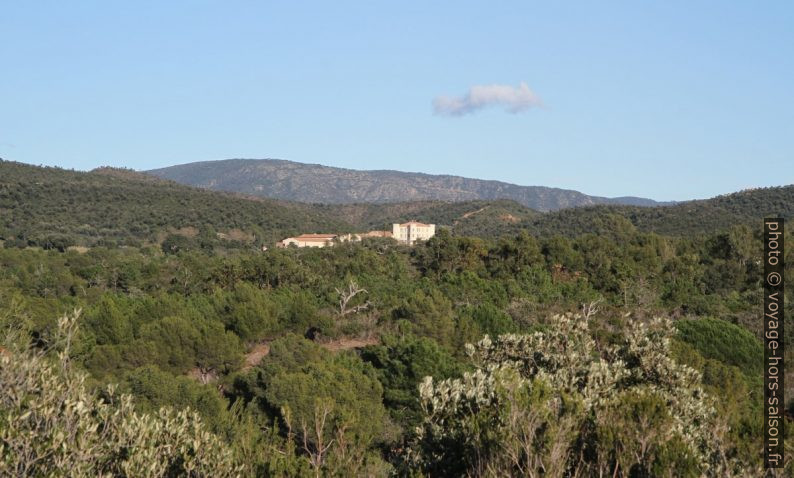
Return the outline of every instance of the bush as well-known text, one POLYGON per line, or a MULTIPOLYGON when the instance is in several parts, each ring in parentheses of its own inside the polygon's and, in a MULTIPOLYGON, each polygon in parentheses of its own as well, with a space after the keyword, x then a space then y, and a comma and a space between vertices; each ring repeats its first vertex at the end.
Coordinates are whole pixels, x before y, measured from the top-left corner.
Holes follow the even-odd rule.
POLYGON ((449 353, 444 350, 432 339, 410 335, 403 337, 387 336, 383 338, 383 345, 369 346, 362 351, 361 358, 375 367, 378 373, 378 378, 384 389, 384 403, 398 423, 402 423, 409 428, 419 424, 421 417, 421 410, 419 401, 418 386, 424 377, 433 376, 444 379, 459 374, 461 366, 449 353))
POLYGON ((243 396, 256 399, 269 412, 275 414, 283 425, 287 439, 299 446, 318 476, 350 476, 371 475, 365 470, 376 469, 383 471, 382 460, 368 446, 382 438, 389 422, 382 401, 382 387, 375 377, 374 370, 354 356, 347 354, 334 355, 311 342, 296 335, 289 335, 272 343, 270 354, 257 371, 235 384, 240 388, 243 396))
POLYGON ((176 254, 183 251, 187 251, 196 248, 196 243, 190 238, 176 234, 169 234, 163 241, 161 245, 162 251, 167 254, 176 254))
POLYGON ((480 366, 474 373, 465 373, 461 379, 449 379, 436 382, 428 376, 419 388, 424 419, 406 456, 407 462, 431 475, 445 474, 487 476, 671 476, 746 476, 741 463, 730 461, 724 431, 712 401, 701 388, 699 373, 670 359, 671 323, 657 320, 649 327, 635 323, 622 345, 597 353, 586 322, 576 316, 555 316, 548 331, 528 335, 504 335, 492 340, 487 336, 475 346, 467 345, 467 353, 480 366))
POLYGON ((726 364, 735 366, 748 376, 760 376, 763 362, 763 348, 761 342, 747 330, 725 321, 712 318, 707 318, 696 320, 690 319, 680 320, 675 323, 679 333, 678 337, 685 342, 690 344, 705 358, 714 359, 726 364))
POLYGON ((215 436, 208 432, 197 414, 187 409, 179 411, 164 407, 151 415, 137 412, 129 395, 118 395, 111 385, 100 399, 86 387, 86 376, 72 369, 69 359, 69 342, 73 334, 77 314, 59 320, 59 343, 64 345, 54 360, 41 351, 17 346, 15 340, 3 340, 7 347, 0 355, 0 445, 0 476, 61 476, 67 469, 70 476, 169 476, 214 477, 239 476, 241 468, 234 464, 232 451, 215 436))

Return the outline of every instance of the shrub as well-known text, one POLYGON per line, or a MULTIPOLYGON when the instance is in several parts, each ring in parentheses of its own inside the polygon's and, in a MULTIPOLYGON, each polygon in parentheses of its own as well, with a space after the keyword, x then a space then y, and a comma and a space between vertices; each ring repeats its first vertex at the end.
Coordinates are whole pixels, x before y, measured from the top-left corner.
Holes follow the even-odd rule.
POLYGON ((480 366, 476 371, 438 382, 429 377, 419 386, 424 419, 406 456, 408 463, 432 475, 445 474, 488 476, 658 476, 745 476, 741 465, 728 459, 724 442, 724 428, 709 398, 700 386, 701 374, 686 366, 679 365, 670 358, 670 339, 673 329, 669 321, 656 320, 649 326, 633 324, 623 343, 598 354, 584 319, 568 315, 553 317, 548 331, 525 335, 503 335, 493 340, 487 336, 476 345, 467 345, 467 353, 480 366))
POLYGON ((42 351, 19 346, 17 341, 4 337, 6 347, 0 357, 0 476, 61 476, 67 469, 70 476, 131 476, 152 477, 169 476, 214 477, 239 476, 241 468, 234 464, 232 451, 215 436, 207 431, 198 415, 189 409, 178 411, 165 407, 150 415, 137 412, 129 395, 118 395, 112 385, 101 398, 87 389, 85 375, 72 369, 69 359, 69 348, 77 317, 77 313, 59 319, 59 342, 62 346, 54 360, 42 351))
POLYGON ((746 329, 722 320, 710 318, 695 320, 690 319, 677 321, 675 325, 679 332, 679 338, 694 347, 705 358, 718 360, 726 364, 735 366, 748 376, 760 376, 763 360, 763 350, 761 342, 746 329))

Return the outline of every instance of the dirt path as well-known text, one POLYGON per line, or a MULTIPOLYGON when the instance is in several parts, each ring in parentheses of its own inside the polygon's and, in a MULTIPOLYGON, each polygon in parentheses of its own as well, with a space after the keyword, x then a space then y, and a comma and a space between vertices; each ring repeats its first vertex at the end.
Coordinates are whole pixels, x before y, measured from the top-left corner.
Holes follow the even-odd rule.
POLYGON ((462 215, 461 219, 465 219, 473 215, 481 212, 489 208, 491 206, 486 206, 484 207, 479 209, 475 211, 471 211, 466 213, 462 215))
MULTIPOLYGON (((379 344, 379 339, 375 337, 369 338, 343 338, 324 343, 319 343, 320 346, 330 351, 335 352, 345 350, 361 348, 366 346, 379 344)), ((260 363, 264 357, 268 355, 270 351, 270 347, 269 342, 262 342, 254 345, 245 356, 245 360, 242 369, 243 371, 248 370, 260 363)))
POLYGON ((375 345, 379 343, 379 339, 375 337, 362 339, 358 338, 344 338, 325 343, 321 343, 320 346, 331 351, 339 351, 360 348, 371 345, 375 345))
POLYGON ((247 370, 259 364, 264 357, 269 354, 270 346, 268 342, 262 342, 254 345, 251 349, 245 356, 245 362, 241 370, 247 370))

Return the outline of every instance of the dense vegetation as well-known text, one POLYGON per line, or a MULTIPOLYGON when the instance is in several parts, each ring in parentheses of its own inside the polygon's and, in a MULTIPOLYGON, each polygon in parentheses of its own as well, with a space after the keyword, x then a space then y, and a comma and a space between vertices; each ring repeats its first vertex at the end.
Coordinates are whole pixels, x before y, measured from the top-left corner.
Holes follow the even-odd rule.
POLYGON ((409 248, 380 239, 316 250, 225 251, 222 255, 196 249, 166 254, 159 248, 91 248, 87 252, 8 248, 0 250, 0 285, 4 322, 24 331, 34 348, 47 350, 58 327, 56 318, 77 308, 82 310, 67 359, 90 374, 88 386, 99 390, 112 383, 135 398, 137 409, 155 415, 161 407, 192 408, 250 474, 289 476, 315 473, 345 476, 419 472, 438 477, 447 473, 501 476, 531 468, 553 476, 598 469, 629 476, 631 470, 653 470, 653 475, 665 475, 672 469, 687 469, 689 474, 740 474, 757 466, 760 435, 758 305, 760 240, 748 229, 741 227, 703 239, 675 239, 634 231, 539 240, 525 233, 490 241, 441 233, 425 244, 409 248), (717 449, 703 452, 697 429, 666 443, 656 442, 642 458, 617 445, 631 439, 631 425, 608 418, 632 413, 646 418, 650 427, 674 427, 692 411, 669 409, 667 395, 647 394, 661 386, 669 395, 702 388, 695 396, 712 397, 723 429, 717 449), (541 369, 511 368, 527 352, 509 341, 538 340, 551 347, 565 328, 554 315, 575 311, 569 345, 562 366, 553 346, 541 369), (581 381, 567 382, 576 367, 593 372, 591 360, 611 366, 619 362, 626 368, 613 370, 616 401, 590 406, 581 381), (448 401, 446 387, 418 388, 428 376, 451 386, 475 386, 490 399, 462 415, 443 406, 461 422, 453 428, 452 419, 440 419, 432 400, 448 401), (646 340, 637 327, 656 315, 678 320, 655 324, 647 333, 674 335, 670 344, 652 352, 654 359, 632 358, 633 342, 646 340), (511 428, 511 420, 528 420, 530 411, 535 420, 565 420, 569 429, 549 429, 539 421, 534 431, 511 428), (472 446, 483 452, 474 462, 455 457, 472 446), (669 382, 658 382, 662 357, 669 361, 669 382), (583 452, 587 457, 578 466, 569 462, 583 452), (480 340, 487 334, 499 340, 491 345, 480 340), (522 446, 539 455, 518 454, 522 446), (583 436, 572 431, 596 427, 583 436), (467 354, 466 343, 479 344, 467 354), (519 448, 504 450, 499 442, 519 448))
POLYGON ((358 230, 385 229, 391 230, 391 222, 403 222, 414 220, 435 224, 451 230, 455 235, 468 236, 493 237, 508 233, 517 232, 521 229, 520 224, 541 215, 537 212, 512 201, 505 200, 483 201, 479 200, 454 202, 426 201, 383 204, 358 204, 315 206, 327 214, 350 223, 358 230))
POLYGON ((129 170, 104 168, 88 173, 38 167, 0 160, 0 240, 14 247, 35 246, 62 250, 70 246, 160 245, 170 237, 166 247, 173 249, 258 249, 290 235, 309 232, 346 232, 390 228, 389 224, 413 219, 440 225, 456 235, 489 238, 516 234, 524 229, 539 238, 560 235, 574 237, 589 233, 610 235, 617 231, 637 231, 683 236, 710 234, 743 225, 756 229, 760 217, 776 215, 786 218, 794 217, 794 186, 756 190, 666 207, 597 206, 576 208, 542 214, 509 200, 443 202, 423 201, 383 204, 346 204, 330 205, 293 203, 194 189, 129 170))
POLYGON ((623 206, 597 206, 564 210, 537 217, 522 225, 536 234, 546 235, 553 234, 578 235, 584 233, 608 233, 613 227, 613 222, 618 219, 625 219, 641 231, 672 235, 693 235, 726 230, 733 226, 744 224, 757 229, 761 217, 782 217, 788 219, 794 217, 794 186, 786 186, 751 190, 720 196, 707 200, 689 201, 671 206, 654 208, 623 206))
POLYGON ((54 333, 48 336, 52 343, 43 351, 29 348, 24 337, 6 333, 3 342, 7 347, 0 356, 0 425, 0 475, 5 476, 69 476, 80 477, 103 476, 236 476, 243 468, 236 463, 230 447, 208 431, 197 414, 186 409, 177 411, 170 407, 163 407, 155 414, 138 414, 130 395, 117 393, 114 384, 104 390, 102 399, 85 386, 85 374, 72 368, 70 353, 77 315, 61 317, 54 333), (50 361, 45 355, 45 351, 57 353, 57 360, 50 361))
POLYGON ((104 245, 139 245, 144 242, 159 242, 170 232, 178 231, 208 245, 218 243, 226 247, 248 243, 272 242, 294 233, 332 228, 344 231, 349 227, 345 223, 321 215, 307 207, 270 200, 251 200, 220 193, 210 193, 126 171, 102 170, 91 174, 54 168, 42 168, 0 160, 0 238, 24 247, 29 245, 61 249, 73 245, 83 246, 104 245))
MULTIPOLYGON (((26 166, 0 163, 10 174, 1 180, 3 247, 0 252, 0 475, 53 474, 67 466, 77 476, 391 476, 754 476, 760 473, 762 420, 760 356, 761 232, 742 223, 689 235, 665 235, 644 231, 619 213, 599 215, 601 229, 577 235, 512 233, 474 237, 443 229, 431 240, 411 248, 383 238, 319 249, 257 249, 254 241, 175 233, 181 228, 277 231, 266 214, 281 214, 299 224, 290 207, 334 220, 327 208, 260 202, 161 183, 119 170, 90 174, 31 168, 42 176, 26 185, 26 166), (52 231, 72 236, 81 249, 36 242, 52 231), (133 241, 117 241, 137 221, 151 228, 133 241), (93 243, 77 227, 84 221, 101 231, 93 243), (47 204, 52 197, 85 207, 79 211, 47 204), (193 198, 198 206, 179 211, 182 197, 193 198), (238 219, 229 219, 224 208, 239 208, 238 219), (110 212, 97 227, 104 201, 110 212), (85 202, 70 187, 87 191, 85 202), (39 220, 63 228, 50 231, 39 220)), ((787 248, 788 279, 794 262, 794 248, 787 248)), ((794 376, 787 377, 788 395, 793 396, 794 376)))

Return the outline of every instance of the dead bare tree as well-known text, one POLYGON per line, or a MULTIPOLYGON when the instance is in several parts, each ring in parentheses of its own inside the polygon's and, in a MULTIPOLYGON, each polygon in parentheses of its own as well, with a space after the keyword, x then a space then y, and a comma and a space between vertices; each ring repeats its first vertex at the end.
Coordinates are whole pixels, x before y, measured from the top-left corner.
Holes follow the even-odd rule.
POLYGON ((585 320, 589 320, 592 317, 599 312, 599 303, 603 302, 603 298, 599 298, 586 304, 582 304, 582 315, 585 320))
POLYGON ((301 419, 301 426, 303 446, 304 450, 307 454, 310 462, 315 471, 316 476, 320 476, 326 453, 334 443, 335 439, 325 442, 326 422, 332 411, 332 405, 326 401, 321 404, 316 404, 314 410, 314 430, 310 430, 305 420, 301 419), (313 439, 314 443, 310 443, 310 439, 313 439))
POLYGON ((339 315, 343 316, 360 312, 368 309, 372 305, 369 301, 350 307, 349 304, 354 297, 360 294, 368 294, 367 290, 358 286, 356 282, 351 280, 346 290, 337 288, 334 290, 340 295, 339 304, 339 315))

